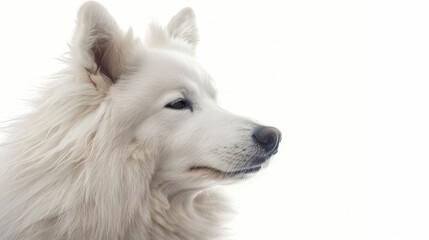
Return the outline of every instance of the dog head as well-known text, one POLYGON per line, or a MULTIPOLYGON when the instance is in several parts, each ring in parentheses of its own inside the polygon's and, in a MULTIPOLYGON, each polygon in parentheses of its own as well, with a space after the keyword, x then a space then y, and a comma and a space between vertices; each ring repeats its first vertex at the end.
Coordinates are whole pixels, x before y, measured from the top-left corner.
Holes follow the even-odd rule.
POLYGON ((219 107, 216 102, 216 92, 211 83, 211 77, 196 61, 194 53, 198 38, 194 12, 189 8, 185 8, 172 18, 166 27, 152 24, 146 42, 134 39, 131 32, 123 33, 108 12, 97 3, 89 2, 80 9, 71 53, 73 66, 80 71, 82 76, 86 76, 87 84, 92 84, 105 98, 105 102, 111 111, 109 116, 112 120, 111 128, 120 135, 122 141, 138 145, 145 156, 141 161, 153 161, 157 181, 175 183, 191 188, 204 187, 214 184, 225 183, 245 178, 259 171, 277 151, 281 136, 280 131, 275 128, 260 125, 248 119, 228 112, 219 107))

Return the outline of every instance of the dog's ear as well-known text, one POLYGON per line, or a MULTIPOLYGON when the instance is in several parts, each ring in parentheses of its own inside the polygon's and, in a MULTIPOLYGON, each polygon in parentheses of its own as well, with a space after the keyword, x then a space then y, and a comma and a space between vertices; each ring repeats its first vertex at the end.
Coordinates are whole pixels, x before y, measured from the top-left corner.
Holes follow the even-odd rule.
POLYGON ((173 17, 170 21, 167 26, 167 30, 170 37, 174 39, 179 39, 184 41, 190 45, 193 50, 196 46, 199 39, 198 36, 198 32, 196 24, 195 15, 194 11, 188 7, 183 9, 173 17))
POLYGON ((73 63, 79 65, 78 67, 82 67, 91 74, 96 75, 101 75, 105 78, 107 77, 113 84, 120 76, 124 69, 124 58, 130 44, 127 44, 127 40, 131 42, 132 34, 124 34, 119 28, 116 22, 103 6, 95 2, 87 2, 79 9, 76 26, 71 48, 71 55, 73 63))

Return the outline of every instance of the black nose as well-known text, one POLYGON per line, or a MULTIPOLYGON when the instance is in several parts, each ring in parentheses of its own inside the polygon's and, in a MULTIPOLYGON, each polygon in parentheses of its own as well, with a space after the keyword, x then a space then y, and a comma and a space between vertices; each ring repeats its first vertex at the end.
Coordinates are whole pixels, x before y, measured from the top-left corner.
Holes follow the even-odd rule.
POLYGON ((279 143, 281 140, 281 132, 277 129, 273 127, 268 127, 262 126, 257 128, 256 128, 252 136, 254 141, 260 146, 267 152, 271 154, 275 154, 277 151, 279 143))

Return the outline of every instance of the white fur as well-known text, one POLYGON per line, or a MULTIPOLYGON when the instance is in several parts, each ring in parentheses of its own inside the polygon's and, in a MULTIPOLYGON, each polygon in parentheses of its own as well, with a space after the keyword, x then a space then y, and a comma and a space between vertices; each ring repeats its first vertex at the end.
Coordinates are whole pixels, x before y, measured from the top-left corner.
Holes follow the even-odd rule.
POLYGON ((198 38, 194 12, 189 8, 184 9, 172 19, 166 28, 152 24, 146 44, 134 38, 131 31, 123 33, 109 14, 100 4, 89 2, 82 6, 78 14, 77 25, 70 49, 70 66, 42 93, 42 97, 35 103, 34 110, 15 124, 7 141, 1 148, 0 183, 0 239, 19 240, 73 239, 78 240, 143 239, 172 240, 177 239, 198 240, 222 238, 222 222, 228 209, 223 198, 213 190, 213 186, 237 181, 245 176, 227 177, 208 171, 189 171, 192 166, 207 166, 227 172, 239 169, 247 164, 245 160, 259 152, 252 142, 251 133, 256 124, 249 120, 227 112, 218 107, 215 101, 216 93, 211 84, 211 78, 196 62, 193 55, 198 38), (164 108, 166 104, 178 98, 188 98, 193 104, 193 111, 164 108))

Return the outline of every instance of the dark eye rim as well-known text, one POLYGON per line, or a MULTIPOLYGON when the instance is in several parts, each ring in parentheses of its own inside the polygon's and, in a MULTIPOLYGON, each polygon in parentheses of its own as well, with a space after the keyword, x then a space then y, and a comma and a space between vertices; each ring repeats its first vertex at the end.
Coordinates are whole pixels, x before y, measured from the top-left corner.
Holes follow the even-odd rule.
POLYGON ((189 100, 182 98, 178 99, 177 99, 169 103, 164 107, 167 108, 175 110, 187 110, 187 109, 191 110, 192 113, 193 109, 191 102, 189 100))

